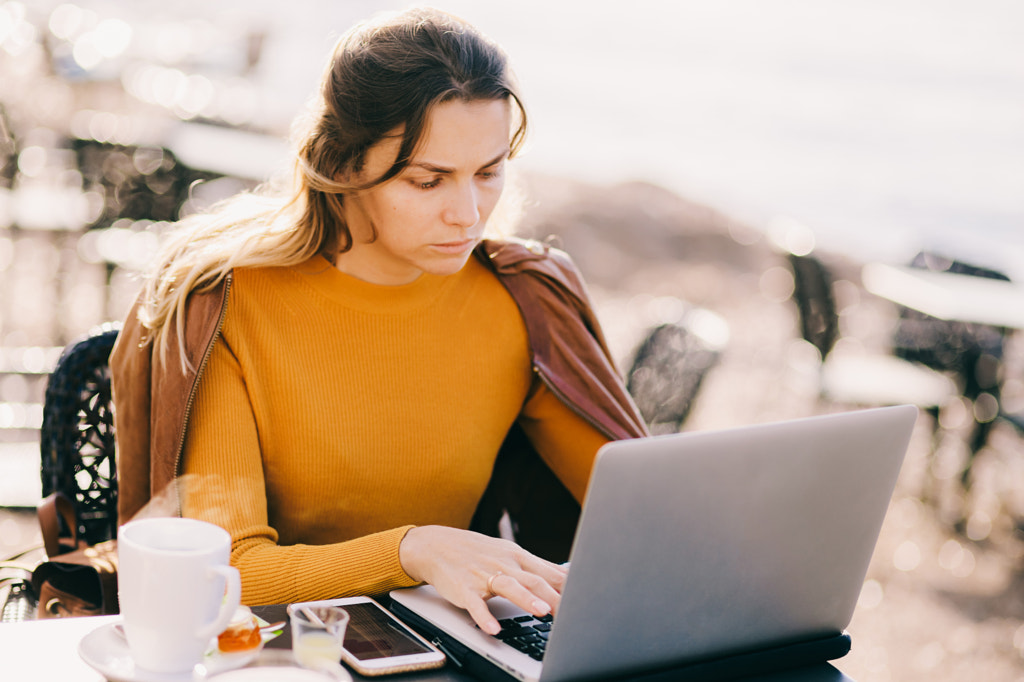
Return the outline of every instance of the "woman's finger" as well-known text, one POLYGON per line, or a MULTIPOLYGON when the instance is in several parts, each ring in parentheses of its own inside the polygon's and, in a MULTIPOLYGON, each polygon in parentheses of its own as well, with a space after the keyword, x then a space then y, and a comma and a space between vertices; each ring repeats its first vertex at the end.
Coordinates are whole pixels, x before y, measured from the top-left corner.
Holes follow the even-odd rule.
MULTIPOLYGON (((509 574, 501 573, 491 581, 495 596, 504 597, 522 609, 536 616, 541 616, 552 613, 552 604, 527 587, 515 577, 509 574)), ((557 594, 552 588, 547 587, 553 597, 558 598, 557 594)))
POLYGON ((566 578, 568 574, 568 569, 561 565, 545 562, 545 565, 540 570, 532 571, 542 578, 556 590, 560 593, 563 591, 566 578))
POLYGON ((473 619, 483 632, 492 635, 496 635, 500 630, 500 626, 498 622, 491 613, 484 600, 478 597, 471 597, 465 607, 473 619))
MULTIPOLYGON (((565 566, 552 563, 529 554, 527 554, 525 558, 519 562, 524 573, 534 575, 549 585, 560 594, 563 590, 568 570, 565 566)), ((527 587, 532 587, 528 583, 527 587)))
MULTIPOLYGON (((520 584, 548 607, 548 611, 553 614, 556 613, 561 599, 561 592, 547 580, 540 576, 528 573, 525 573, 517 577, 520 584)), ((526 609, 535 615, 546 615, 531 609, 526 609)))

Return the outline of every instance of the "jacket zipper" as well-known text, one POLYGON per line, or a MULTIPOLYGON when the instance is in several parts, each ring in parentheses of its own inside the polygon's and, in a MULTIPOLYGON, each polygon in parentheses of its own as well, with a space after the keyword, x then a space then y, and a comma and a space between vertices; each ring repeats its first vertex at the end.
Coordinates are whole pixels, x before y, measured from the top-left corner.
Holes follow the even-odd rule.
MULTIPOLYGON (((225 277, 225 283, 217 325, 204 352, 191 386, 183 417, 181 432, 175 456, 174 467, 175 482, 180 478, 182 458, 187 431, 194 402, 198 387, 199 381, 214 347, 216 341, 221 332, 226 315, 228 297, 233 279, 230 274, 225 277)), ((177 516, 181 517, 181 497, 176 482, 175 487, 176 508, 177 516)))
POLYGON ((561 391, 557 388, 554 384, 545 374, 535 362, 532 366, 534 372, 551 392, 555 394, 558 399, 578 416, 583 419, 610 440, 616 440, 616 436, 595 418, 574 403, 561 391))

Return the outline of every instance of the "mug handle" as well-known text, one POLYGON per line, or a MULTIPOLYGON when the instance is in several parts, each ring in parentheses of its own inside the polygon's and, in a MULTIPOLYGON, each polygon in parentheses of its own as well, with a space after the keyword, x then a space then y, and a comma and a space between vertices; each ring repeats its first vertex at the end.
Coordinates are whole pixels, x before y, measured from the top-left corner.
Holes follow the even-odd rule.
POLYGON ((213 622, 199 629, 197 636, 204 638, 211 638, 219 634, 226 628, 240 604, 240 574, 237 568, 225 565, 216 565, 209 568, 210 574, 220 574, 225 578, 227 586, 227 592, 217 616, 213 622))

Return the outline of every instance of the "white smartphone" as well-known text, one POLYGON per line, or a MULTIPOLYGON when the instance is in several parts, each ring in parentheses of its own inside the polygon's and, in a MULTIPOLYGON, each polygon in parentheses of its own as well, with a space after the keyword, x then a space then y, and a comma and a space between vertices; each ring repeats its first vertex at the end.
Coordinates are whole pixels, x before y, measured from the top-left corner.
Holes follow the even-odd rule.
POLYGON ((345 633, 341 659, 361 675, 373 676, 414 671, 442 667, 446 655, 402 622, 372 598, 361 596, 318 601, 317 605, 338 605, 349 613, 350 619, 345 633))

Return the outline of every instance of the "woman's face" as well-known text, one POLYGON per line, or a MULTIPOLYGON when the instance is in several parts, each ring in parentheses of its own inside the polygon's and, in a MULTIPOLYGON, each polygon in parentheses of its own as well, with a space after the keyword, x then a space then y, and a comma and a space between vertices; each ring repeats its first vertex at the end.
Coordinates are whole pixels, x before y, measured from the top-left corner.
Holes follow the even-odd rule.
MULTIPOLYGON (((407 167, 397 177, 363 192, 344 198, 345 216, 353 237, 353 247, 337 257, 336 265, 343 272, 372 283, 388 285, 408 284, 424 272, 443 276, 460 271, 481 239, 484 228, 503 190, 505 165, 509 153, 511 113, 508 100, 461 101, 454 100, 435 106, 429 114, 422 141, 407 167), (375 227, 377 238, 372 240, 375 227)), ((388 137, 370 148, 357 180, 364 181, 383 175, 396 159, 401 137, 388 137)))

